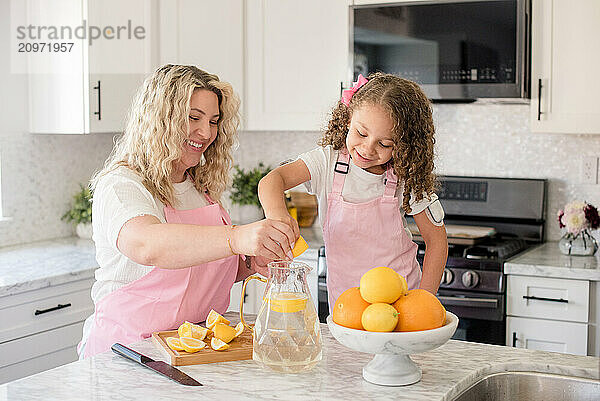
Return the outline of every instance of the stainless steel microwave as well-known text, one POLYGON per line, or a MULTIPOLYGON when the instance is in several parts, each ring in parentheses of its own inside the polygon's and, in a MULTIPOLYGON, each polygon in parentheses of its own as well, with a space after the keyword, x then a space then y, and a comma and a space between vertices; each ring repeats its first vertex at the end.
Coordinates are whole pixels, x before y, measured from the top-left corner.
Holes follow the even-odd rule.
POLYGON ((481 98, 528 98, 530 86, 530 0, 422 0, 370 5, 353 6, 350 13, 351 33, 350 43, 353 75, 354 81, 360 72, 364 75, 377 71, 389 72, 419 83, 432 101, 449 102, 466 102, 481 98))

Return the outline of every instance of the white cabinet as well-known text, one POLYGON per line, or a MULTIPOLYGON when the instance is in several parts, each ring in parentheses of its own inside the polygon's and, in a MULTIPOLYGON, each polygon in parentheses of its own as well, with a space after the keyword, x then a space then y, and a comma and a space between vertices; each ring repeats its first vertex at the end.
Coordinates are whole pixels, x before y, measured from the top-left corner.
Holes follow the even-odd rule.
POLYGON ((524 348, 584 355, 588 355, 588 336, 590 317, 590 286, 588 281, 512 275, 507 275, 507 316, 506 337, 507 345, 524 348))
POLYGON ((76 346, 81 339, 84 320, 93 313, 94 307, 89 293, 94 279, 86 279, 0 298, 0 320, 3 324, 0 328, 0 384, 33 374, 77 360, 76 346))
POLYGON ((319 130, 326 126, 327 115, 340 97, 342 83, 351 81, 351 72, 349 68, 349 0, 308 0, 304 1, 290 0, 255 0, 246 3, 246 42, 247 48, 245 76, 245 109, 246 130, 319 130))
POLYGON ((26 66, 29 79, 30 133, 73 134, 122 131, 135 91, 139 88, 145 77, 154 67, 152 60, 152 18, 157 16, 155 0, 133 0, 125 2, 114 0, 63 0, 56 2, 37 0, 28 0, 24 11, 26 21, 35 26, 57 26, 64 38, 54 43, 65 43, 70 48, 70 52, 40 52, 27 54, 26 66))
POLYGON ((555 133, 600 133, 600 110, 598 106, 597 95, 600 91, 600 81, 596 78, 600 57, 600 43, 597 39, 600 35, 600 2, 596 0, 565 1, 561 0, 532 0, 532 61, 531 104, 531 128, 532 132, 555 133))
MULTIPOLYGON (((244 0, 229 0, 225 1, 211 0, 160 0, 159 4, 160 24, 159 34, 160 52, 160 64, 172 63, 179 64, 190 64, 211 73, 218 75, 221 80, 231 83, 235 92, 243 99, 244 79, 244 57, 245 53, 244 36, 244 0)), ((246 107, 242 101, 242 110, 246 107)))

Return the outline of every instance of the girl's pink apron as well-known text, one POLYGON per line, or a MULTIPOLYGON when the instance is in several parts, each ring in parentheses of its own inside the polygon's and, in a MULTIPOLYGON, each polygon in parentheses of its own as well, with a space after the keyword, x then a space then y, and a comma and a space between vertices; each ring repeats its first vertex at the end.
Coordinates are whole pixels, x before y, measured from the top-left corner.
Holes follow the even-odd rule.
MULTIPOLYGON (((204 264, 181 269, 162 269, 156 267, 139 279, 122 287, 106 296, 96 305, 94 323, 90 334, 85 344, 85 358, 106 351, 115 343, 129 344, 151 336, 152 332, 174 329, 185 321, 197 322, 204 321, 211 308, 223 314, 229 306, 231 288, 236 279, 239 255, 233 256, 204 264)), ((164 210, 167 223, 206 225, 230 225, 230 219, 226 211, 206 195, 209 205, 204 207, 188 210, 176 210, 167 206, 164 210)), ((78 347, 80 352, 83 342, 78 347)))
POLYGON ((390 166, 386 171, 385 188, 383 196, 364 203, 350 203, 343 200, 342 191, 349 168, 349 154, 340 150, 335 168, 332 191, 328 195, 327 215, 324 224, 324 239, 327 257, 327 286, 330 313, 339 294, 350 288, 359 286, 360 277, 371 268, 382 266, 390 267, 406 278, 409 289, 417 288, 421 279, 421 270, 416 258, 417 246, 409 237, 404 228, 398 200, 394 195, 397 187, 397 179, 390 166))

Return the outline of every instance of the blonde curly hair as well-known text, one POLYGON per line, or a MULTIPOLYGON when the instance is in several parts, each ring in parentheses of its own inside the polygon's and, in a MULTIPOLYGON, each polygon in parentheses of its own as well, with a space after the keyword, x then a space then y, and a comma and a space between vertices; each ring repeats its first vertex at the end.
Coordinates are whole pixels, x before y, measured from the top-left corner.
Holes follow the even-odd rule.
POLYGON ((230 84, 219 80, 217 75, 211 74, 191 65, 177 65, 167 64, 159 68, 145 80, 135 97, 128 115, 125 132, 117 141, 112 153, 101 170, 91 179, 90 188, 94 189, 101 177, 120 166, 126 166, 141 175, 143 184, 151 194, 165 204, 174 206, 175 198, 171 177, 176 163, 181 157, 184 144, 188 139, 190 104, 190 99, 194 91, 200 89, 212 91, 217 95, 220 114, 216 139, 204 152, 205 161, 187 170, 197 190, 202 191, 207 190, 210 197, 219 202, 222 194, 231 181, 230 172, 233 162, 232 155, 234 144, 237 144, 237 130, 240 122, 239 109, 240 101, 230 84))
POLYGON ((430 196, 436 189, 436 179, 433 172, 434 166, 434 158, 435 130, 433 121, 431 103, 419 86, 414 82, 390 74, 374 73, 367 76, 368 82, 359 89, 352 97, 348 106, 339 101, 332 111, 328 126, 323 136, 319 141, 319 145, 323 146, 332 145, 335 150, 345 149, 346 145, 346 140, 353 111, 365 105, 377 105, 383 107, 388 113, 394 125, 392 134, 393 146, 391 163, 394 171, 400 181, 404 181, 402 207, 408 213, 412 212, 409 204, 411 192, 414 193, 417 201, 422 200, 424 192, 430 196))

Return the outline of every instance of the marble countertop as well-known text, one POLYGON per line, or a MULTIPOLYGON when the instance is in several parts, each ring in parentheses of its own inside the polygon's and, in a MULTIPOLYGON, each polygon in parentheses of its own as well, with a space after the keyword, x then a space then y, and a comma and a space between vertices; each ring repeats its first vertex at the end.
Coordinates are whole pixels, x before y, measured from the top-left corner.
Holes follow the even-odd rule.
POLYGON ((76 237, 63 238, 0 248, 0 297, 7 296, 51 286, 94 277, 94 271, 98 266, 95 257, 95 249, 93 241, 81 239, 76 237))
MULTIPOLYGON (((182 371, 201 382, 204 387, 189 387, 178 384, 150 370, 110 352, 85 360, 72 363, 0 386, 0 399, 5 401, 37 399, 66 401, 86 399, 103 400, 113 399, 126 400, 168 399, 189 401, 198 399, 217 400, 225 399, 246 400, 254 399, 267 400, 291 399, 296 400, 346 400, 350 399, 405 400, 448 400, 457 395, 484 375, 507 371, 533 371, 568 375, 595 379, 599 379, 598 358, 522 349, 452 340, 435 350, 410 356, 422 368, 423 376, 420 382, 404 387, 385 387, 366 382, 362 377, 362 367, 372 359, 372 355, 357 352, 344 347, 333 338, 325 324, 321 324, 323 340, 323 358, 312 371, 300 374, 282 374, 262 369, 251 360, 179 367, 182 371)), ((131 345, 133 349, 157 360, 166 360, 150 339, 131 345)), ((233 323, 237 323, 236 314, 228 314, 233 323)))
POLYGON ((505 262, 504 267, 504 273, 507 274, 550 277, 569 279, 577 279, 595 281, 600 281, 600 251, 594 256, 572 256, 564 255, 559 251, 557 242, 548 242, 531 249, 505 262))

